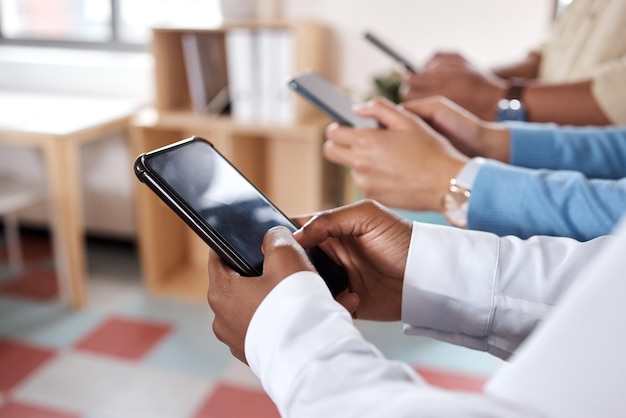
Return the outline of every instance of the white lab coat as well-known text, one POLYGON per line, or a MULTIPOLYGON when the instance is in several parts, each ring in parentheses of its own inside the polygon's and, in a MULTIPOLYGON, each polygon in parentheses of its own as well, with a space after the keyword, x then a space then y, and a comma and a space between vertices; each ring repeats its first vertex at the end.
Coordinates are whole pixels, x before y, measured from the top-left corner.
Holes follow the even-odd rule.
POLYGON ((525 241, 510 237, 500 238, 487 233, 415 223, 406 271, 402 313, 407 332, 432 336, 459 344, 492 352, 503 357, 515 352, 510 364, 494 375, 483 394, 452 392, 430 387, 408 365, 385 359, 375 347, 363 339, 348 313, 332 299, 321 278, 310 272, 296 273, 278 284, 261 304, 253 317, 247 332, 245 349, 248 362, 283 416, 288 417, 588 417, 626 416, 626 397, 622 393, 626 383, 626 327, 623 322, 626 315, 626 279, 622 280, 622 254, 626 253, 626 229, 617 237, 605 237, 584 243, 562 238, 538 237, 525 241), (548 317, 530 338, 526 337, 550 310, 548 317))

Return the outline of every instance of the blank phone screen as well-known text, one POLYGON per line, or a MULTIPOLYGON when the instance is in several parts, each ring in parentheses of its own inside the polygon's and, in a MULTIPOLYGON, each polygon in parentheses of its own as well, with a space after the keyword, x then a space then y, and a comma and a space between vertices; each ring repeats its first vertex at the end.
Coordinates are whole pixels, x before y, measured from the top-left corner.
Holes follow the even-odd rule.
POLYGON ((284 226, 293 231, 297 230, 290 220, 278 210, 251 184, 209 144, 201 141, 194 141, 181 146, 170 149, 166 152, 153 154, 146 162, 150 170, 157 175, 211 227, 256 269, 262 271, 263 256, 261 249, 263 238, 268 229, 278 225, 284 226))

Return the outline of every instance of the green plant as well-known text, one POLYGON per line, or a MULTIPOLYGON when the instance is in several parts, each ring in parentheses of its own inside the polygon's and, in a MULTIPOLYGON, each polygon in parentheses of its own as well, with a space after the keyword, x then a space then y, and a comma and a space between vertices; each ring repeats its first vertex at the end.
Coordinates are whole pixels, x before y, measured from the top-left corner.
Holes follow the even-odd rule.
POLYGON ((373 93, 370 97, 382 96, 390 100, 395 103, 400 103, 401 100, 399 91, 402 80, 401 74, 397 70, 393 70, 387 73, 374 76, 373 81, 373 93))

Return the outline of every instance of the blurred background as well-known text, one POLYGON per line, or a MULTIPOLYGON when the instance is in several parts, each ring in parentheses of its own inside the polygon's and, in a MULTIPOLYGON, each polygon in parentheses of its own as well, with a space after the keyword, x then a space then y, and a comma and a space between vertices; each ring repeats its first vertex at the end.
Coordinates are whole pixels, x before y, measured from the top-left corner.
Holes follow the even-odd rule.
MULTIPOLYGON (((142 1, 136 0, 1 0, 0 89, 117 98, 140 104, 152 103, 155 96, 152 58, 149 49, 151 26, 214 26, 223 22, 219 0, 142 1)), ((327 63, 335 81, 358 98, 365 97, 372 91, 372 78, 395 68, 391 61, 361 38, 363 29, 377 30, 418 62, 437 50, 445 49, 462 51, 479 64, 490 66, 515 58, 538 45, 545 35, 555 12, 554 1, 481 0, 476 2, 457 0, 430 1, 426 0, 380 2, 372 0, 319 1, 313 2, 286 0, 279 4, 274 0, 271 10, 285 20, 312 19, 327 27, 330 40, 326 42, 327 63)), ((86 148, 84 164, 91 168, 84 174, 85 194, 93 199, 86 201, 86 224, 88 229, 130 237, 135 233, 132 208, 128 159, 120 158, 126 151, 120 141, 109 141, 105 144, 92 144, 86 148), (98 210, 109 196, 116 198, 116 207, 109 211, 98 210)), ((28 151, 1 149, 0 162, 3 171, 16 172, 30 182, 42 182, 43 172, 28 151)), ((37 210, 31 210, 31 218, 44 218, 40 208, 38 216, 32 215, 37 210)))

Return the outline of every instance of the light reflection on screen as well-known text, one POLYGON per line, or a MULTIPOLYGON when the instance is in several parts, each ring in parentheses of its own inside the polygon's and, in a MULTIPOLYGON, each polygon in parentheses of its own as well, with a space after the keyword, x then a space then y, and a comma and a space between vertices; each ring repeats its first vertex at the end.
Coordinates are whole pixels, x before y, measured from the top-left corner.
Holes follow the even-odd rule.
POLYGON ((170 150, 166 153, 156 154, 146 163, 158 175, 184 200, 219 234, 234 247, 236 251, 243 255, 251 265, 261 270, 263 257, 261 250, 264 233, 273 226, 284 225, 294 232, 295 229, 288 219, 268 203, 250 183, 245 180, 231 165, 220 157, 210 145, 202 142, 195 142, 170 150))

